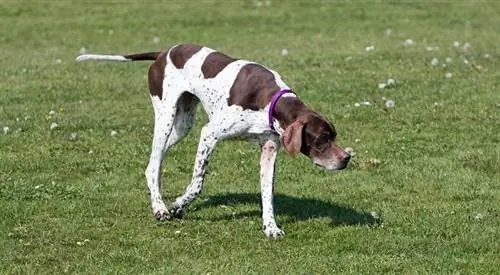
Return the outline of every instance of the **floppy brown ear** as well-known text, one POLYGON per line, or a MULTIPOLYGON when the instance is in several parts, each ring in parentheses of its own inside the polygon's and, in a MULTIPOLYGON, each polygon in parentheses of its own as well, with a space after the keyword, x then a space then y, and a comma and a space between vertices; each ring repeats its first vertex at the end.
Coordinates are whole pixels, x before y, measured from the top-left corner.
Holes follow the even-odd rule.
POLYGON ((302 143, 302 132, 304 125, 303 121, 297 120, 294 122, 286 128, 282 136, 282 143, 285 149, 290 155, 294 157, 297 156, 300 151, 302 143))

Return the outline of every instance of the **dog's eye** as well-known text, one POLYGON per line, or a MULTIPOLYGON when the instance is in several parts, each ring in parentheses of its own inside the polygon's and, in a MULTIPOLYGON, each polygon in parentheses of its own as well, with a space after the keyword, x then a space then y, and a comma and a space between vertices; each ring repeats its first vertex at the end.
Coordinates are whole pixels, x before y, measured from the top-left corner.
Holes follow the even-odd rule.
POLYGON ((326 133, 324 133, 317 137, 314 143, 316 148, 320 150, 320 151, 324 150, 328 147, 330 139, 330 135, 326 133))
POLYGON ((318 136, 317 141, 323 143, 325 143, 331 140, 332 138, 331 134, 327 133, 322 133, 322 134, 318 136))

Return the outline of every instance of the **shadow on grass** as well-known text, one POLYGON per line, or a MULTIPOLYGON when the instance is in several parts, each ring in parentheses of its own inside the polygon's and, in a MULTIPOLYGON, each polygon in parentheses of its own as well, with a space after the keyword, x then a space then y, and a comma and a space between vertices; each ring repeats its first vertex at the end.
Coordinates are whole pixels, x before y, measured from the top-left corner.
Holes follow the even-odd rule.
MULTIPOLYGON (((298 198, 281 194, 277 194, 274 201, 276 214, 286 216, 292 220, 296 221, 300 221, 318 218, 330 218, 332 226, 351 226, 355 225, 378 226, 382 223, 382 219, 369 213, 371 212, 358 211, 350 207, 323 201, 311 198, 298 198)), ((229 206, 240 204, 260 204, 260 194, 256 193, 227 193, 208 197, 206 201, 196 204, 196 208, 199 209, 224 205, 229 206)), ((214 220, 225 220, 242 218, 250 216, 261 216, 261 210, 252 210, 234 214, 225 214, 214 218, 214 220)))

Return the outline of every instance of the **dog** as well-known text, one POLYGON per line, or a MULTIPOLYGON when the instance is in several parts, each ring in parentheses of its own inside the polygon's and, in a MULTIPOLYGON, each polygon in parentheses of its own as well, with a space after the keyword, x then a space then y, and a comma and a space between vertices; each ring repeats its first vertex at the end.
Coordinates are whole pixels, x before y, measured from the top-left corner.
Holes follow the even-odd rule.
POLYGON ((258 140, 261 149, 260 166, 260 174, 262 209, 262 228, 265 235, 269 238, 283 237, 285 233, 275 221, 273 201, 275 166, 277 153, 281 146, 293 157, 301 153, 309 158, 315 164, 328 170, 343 170, 350 160, 350 155, 335 142, 337 134, 334 125, 323 116, 307 107, 275 71, 255 62, 241 59, 236 59, 208 47, 195 44, 178 44, 160 52, 149 52, 125 55, 84 54, 77 57, 77 61, 98 60, 123 62, 140 61, 153 61, 149 67, 148 76, 150 96, 154 111, 154 134, 149 162, 145 171, 153 215, 160 221, 181 218, 185 213, 185 208, 201 193, 210 156, 219 142, 231 138, 242 137, 258 140), (192 127, 197 107, 200 102, 208 117, 208 122, 202 128, 198 145, 191 182, 182 195, 176 198, 171 207, 167 208, 162 198, 160 188, 161 167, 166 151, 185 137, 192 127))

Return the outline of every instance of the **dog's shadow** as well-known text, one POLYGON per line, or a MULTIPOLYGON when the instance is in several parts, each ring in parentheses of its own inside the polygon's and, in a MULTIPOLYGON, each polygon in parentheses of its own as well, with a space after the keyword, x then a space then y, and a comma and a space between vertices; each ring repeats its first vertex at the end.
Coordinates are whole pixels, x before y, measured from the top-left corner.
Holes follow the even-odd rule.
MULTIPOLYGON (((363 211, 359 211, 347 206, 332 203, 312 198, 298 198, 282 194, 276 194, 274 202, 276 214, 285 216, 293 221, 302 221, 317 218, 324 218, 331 219, 331 226, 360 226, 364 225, 377 227, 382 223, 382 219, 376 214, 363 211)), ((201 202, 196 204, 195 211, 199 211, 206 208, 225 206, 231 207, 241 204, 256 204, 260 205, 260 194, 256 193, 229 193, 207 197, 201 202)), ((232 213, 225 213, 215 217, 211 220, 223 220, 236 219, 253 216, 261 216, 260 208, 248 211, 232 213)))

